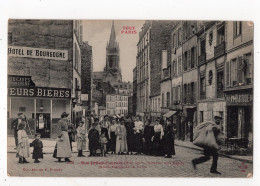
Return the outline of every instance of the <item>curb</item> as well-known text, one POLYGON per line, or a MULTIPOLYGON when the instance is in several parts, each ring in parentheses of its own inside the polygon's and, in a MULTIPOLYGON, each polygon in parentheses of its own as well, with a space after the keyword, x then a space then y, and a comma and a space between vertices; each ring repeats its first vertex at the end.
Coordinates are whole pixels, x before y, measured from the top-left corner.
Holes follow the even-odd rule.
MULTIPOLYGON (((251 160, 247 160, 240 158, 233 157, 225 154, 220 153, 219 155, 223 157, 225 157, 231 159, 237 160, 243 162, 253 164, 253 161, 251 160)), ((174 145, 178 146, 191 149, 195 150, 204 151, 202 149, 191 147, 186 146, 177 144, 174 145)))

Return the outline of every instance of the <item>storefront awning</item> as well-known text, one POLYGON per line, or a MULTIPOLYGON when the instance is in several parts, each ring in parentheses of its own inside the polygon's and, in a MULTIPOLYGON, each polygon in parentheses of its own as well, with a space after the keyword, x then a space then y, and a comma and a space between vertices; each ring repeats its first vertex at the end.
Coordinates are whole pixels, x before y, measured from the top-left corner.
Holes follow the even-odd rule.
POLYGON ((175 114, 177 111, 169 111, 169 112, 163 115, 163 116, 167 118, 175 114))

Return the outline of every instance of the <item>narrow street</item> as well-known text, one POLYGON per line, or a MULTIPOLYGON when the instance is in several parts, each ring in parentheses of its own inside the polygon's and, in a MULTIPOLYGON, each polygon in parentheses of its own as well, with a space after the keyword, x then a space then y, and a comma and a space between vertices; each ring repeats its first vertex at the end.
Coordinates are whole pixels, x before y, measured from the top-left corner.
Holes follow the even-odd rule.
MULTIPOLYGON (((218 169, 223 175, 217 175, 209 173, 209 171, 211 164, 211 160, 203 164, 198 165, 196 170, 194 170, 191 164, 191 159, 201 156, 201 151, 176 146, 176 155, 172 159, 168 159, 161 157, 147 156, 143 155, 139 156, 135 155, 109 155, 106 157, 83 157, 79 158, 76 153, 73 153, 71 159, 74 163, 58 163, 57 160, 52 157, 52 154, 44 154, 44 157, 39 164, 34 163, 30 156, 27 160, 31 163, 25 164, 18 164, 18 158, 15 157, 15 153, 8 153, 8 174, 11 176, 21 176, 25 177, 29 176, 70 177, 129 177, 127 176, 136 177, 214 177, 246 177, 248 173, 252 172, 253 168, 253 165, 249 163, 244 163, 240 161, 223 157, 219 157, 218 164, 218 169)), ((88 155, 88 153, 84 153, 84 155, 88 155)))

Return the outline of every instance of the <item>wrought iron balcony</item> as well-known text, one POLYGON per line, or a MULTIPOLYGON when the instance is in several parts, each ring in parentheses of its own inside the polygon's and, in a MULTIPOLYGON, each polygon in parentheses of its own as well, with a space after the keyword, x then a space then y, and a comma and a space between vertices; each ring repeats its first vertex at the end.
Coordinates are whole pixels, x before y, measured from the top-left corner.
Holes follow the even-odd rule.
POLYGON ((199 65, 201 65, 205 63, 206 61, 206 53, 202 53, 198 58, 199 65))
POLYGON ((224 54, 225 54, 225 42, 223 42, 218 45, 214 47, 214 56, 215 58, 220 56, 224 54))

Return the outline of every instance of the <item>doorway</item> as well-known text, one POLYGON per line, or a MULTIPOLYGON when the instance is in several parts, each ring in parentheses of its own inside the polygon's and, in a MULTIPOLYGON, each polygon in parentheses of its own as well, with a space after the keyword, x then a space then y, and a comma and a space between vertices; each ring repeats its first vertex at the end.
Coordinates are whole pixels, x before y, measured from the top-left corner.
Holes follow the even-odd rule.
POLYGON ((41 138, 50 138, 50 113, 36 113, 36 133, 40 133, 41 134, 41 138))

